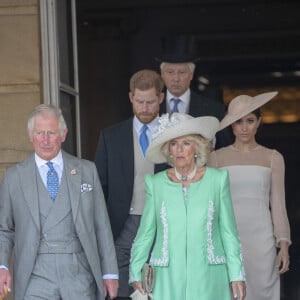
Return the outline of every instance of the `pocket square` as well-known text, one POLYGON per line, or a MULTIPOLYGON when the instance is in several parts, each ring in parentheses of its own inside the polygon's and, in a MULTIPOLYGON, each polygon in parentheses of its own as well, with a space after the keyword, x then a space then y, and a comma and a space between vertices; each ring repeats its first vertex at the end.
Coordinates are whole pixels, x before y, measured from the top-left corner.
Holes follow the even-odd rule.
POLYGON ((81 183, 81 193, 85 192, 89 192, 93 190, 92 185, 87 183, 83 183, 82 185, 81 183))

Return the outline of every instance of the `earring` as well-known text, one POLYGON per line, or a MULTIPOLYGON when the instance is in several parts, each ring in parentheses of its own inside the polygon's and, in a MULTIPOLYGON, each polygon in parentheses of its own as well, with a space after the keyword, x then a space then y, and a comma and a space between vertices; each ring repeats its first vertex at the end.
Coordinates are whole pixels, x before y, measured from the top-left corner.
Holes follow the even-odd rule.
POLYGON ((196 158, 199 156, 196 154, 193 156, 196 158))
POLYGON ((170 158, 172 159, 173 157, 174 156, 170 154, 169 157, 170 158))

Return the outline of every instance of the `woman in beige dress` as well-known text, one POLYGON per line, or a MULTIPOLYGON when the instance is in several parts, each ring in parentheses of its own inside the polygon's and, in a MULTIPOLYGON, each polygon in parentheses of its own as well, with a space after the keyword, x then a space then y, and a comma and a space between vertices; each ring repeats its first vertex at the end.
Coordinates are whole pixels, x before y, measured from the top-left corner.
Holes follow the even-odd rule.
POLYGON ((258 128, 261 122, 259 107, 273 98, 277 92, 263 94, 253 97, 242 95, 235 98, 229 104, 228 113, 220 123, 220 130, 231 124, 235 138, 234 144, 212 152, 208 164, 210 166, 228 170, 234 211, 242 246, 244 259, 247 291, 246 300, 280 300, 280 275, 287 271, 289 267, 289 259, 288 248, 291 243, 290 236, 290 230, 285 203, 284 172, 285 167, 283 157, 278 151, 264 147, 258 144, 255 137, 258 128))

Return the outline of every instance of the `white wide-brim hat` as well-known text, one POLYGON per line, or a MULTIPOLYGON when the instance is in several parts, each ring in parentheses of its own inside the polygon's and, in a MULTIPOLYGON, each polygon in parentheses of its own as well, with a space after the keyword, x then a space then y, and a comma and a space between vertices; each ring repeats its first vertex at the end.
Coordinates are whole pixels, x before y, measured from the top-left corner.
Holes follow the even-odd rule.
POLYGON ((274 92, 270 92, 257 95, 257 96, 253 97, 246 95, 241 95, 236 97, 230 102, 228 107, 228 111, 225 117, 221 120, 219 128, 219 131, 232 124, 236 121, 238 120, 262 106, 269 101, 279 93, 275 90, 274 92))
POLYGON ((217 118, 211 116, 199 117, 195 118, 187 114, 179 113, 173 113, 171 114, 166 114, 162 115, 159 119, 159 123, 153 135, 152 141, 149 146, 146 153, 146 158, 150 161, 157 163, 162 163, 167 161, 166 157, 162 154, 161 149, 164 144, 169 141, 175 138, 188 135, 198 134, 211 141, 214 138, 219 126, 219 122, 217 118))

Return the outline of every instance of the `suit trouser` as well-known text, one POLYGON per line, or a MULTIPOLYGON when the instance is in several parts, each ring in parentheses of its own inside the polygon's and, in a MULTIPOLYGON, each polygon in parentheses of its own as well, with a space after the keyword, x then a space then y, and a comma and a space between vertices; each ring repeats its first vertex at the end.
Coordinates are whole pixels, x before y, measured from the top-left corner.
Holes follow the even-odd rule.
POLYGON ((94 300, 96 299, 97 287, 84 252, 78 252, 80 253, 56 254, 38 254, 37 256, 36 263, 29 282, 25 295, 24 300, 34 300, 39 299, 48 300, 73 300, 77 299, 94 300))
POLYGON ((141 215, 129 215, 127 219, 123 229, 121 233, 115 242, 116 254, 118 263, 119 273, 119 285, 118 296, 123 297, 127 297, 133 292, 133 288, 128 284, 129 278, 129 267, 131 250, 133 242, 136 236, 137 231, 140 223, 141 215))

